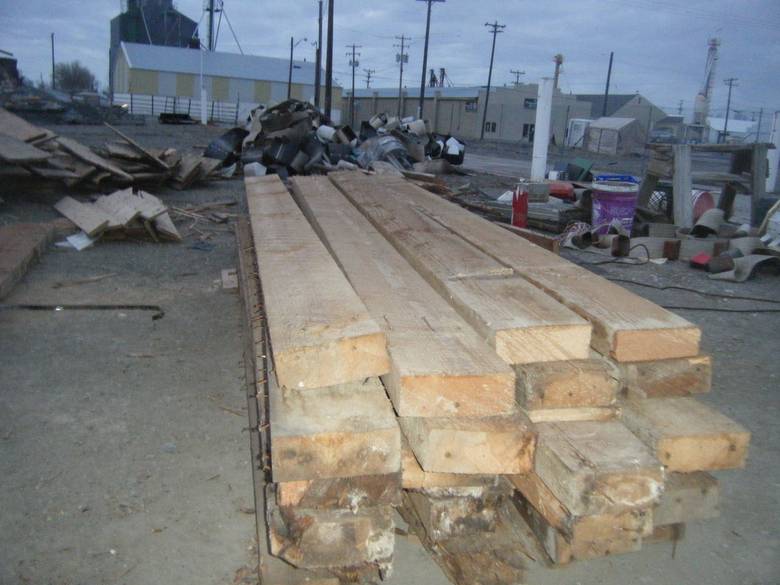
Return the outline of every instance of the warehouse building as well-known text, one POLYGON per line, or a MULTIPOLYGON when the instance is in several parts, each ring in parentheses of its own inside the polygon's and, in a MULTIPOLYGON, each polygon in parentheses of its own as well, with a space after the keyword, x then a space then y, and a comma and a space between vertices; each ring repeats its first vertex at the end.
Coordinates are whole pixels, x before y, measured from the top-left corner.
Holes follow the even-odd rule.
MULTIPOLYGON (((191 110, 196 113, 199 107, 201 66, 209 104, 210 116, 215 119, 243 118, 245 113, 259 104, 271 105, 287 99, 288 91, 289 60, 276 58, 220 52, 211 52, 194 49, 122 42, 114 66, 114 102, 132 104, 135 113, 156 114, 164 108, 169 111, 174 104, 181 111, 191 110)), ((315 64, 307 61, 293 61, 291 94, 293 98, 312 101, 314 96, 315 64)), ((334 98, 339 101, 341 89, 334 86, 334 98)))
MULTIPOLYGON (((478 87, 460 88, 429 88, 426 92, 423 116, 431 122, 434 131, 445 134, 453 134, 465 139, 480 138, 486 92, 486 88, 478 87)), ((529 143, 534 139, 538 84, 520 84, 512 87, 499 87, 491 89, 485 122, 484 138, 529 143)), ((404 89, 399 100, 398 88, 362 89, 355 91, 356 121, 369 119, 373 114, 384 112, 395 115, 407 116, 416 115, 419 101, 419 89, 404 89)), ((556 89, 553 99, 552 120, 552 139, 559 144, 565 137, 568 120, 578 118, 591 118, 593 105, 588 101, 579 100, 576 95, 564 94, 556 89)), ((348 119, 350 104, 348 91, 342 101, 342 115, 348 119)))

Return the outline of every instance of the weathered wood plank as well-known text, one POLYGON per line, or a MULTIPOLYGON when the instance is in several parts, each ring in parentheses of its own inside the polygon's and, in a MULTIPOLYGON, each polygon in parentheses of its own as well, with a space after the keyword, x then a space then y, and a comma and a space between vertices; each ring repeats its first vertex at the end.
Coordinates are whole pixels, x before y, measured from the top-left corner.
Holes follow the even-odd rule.
POLYGON ((346 509, 356 511, 362 508, 379 505, 388 506, 400 505, 401 489, 401 473, 380 475, 372 475, 344 478, 331 478, 277 483, 276 488, 277 503, 280 507, 293 506, 308 508, 346 509))
POLYGON ((410 190, 417 188, 405 181, 387 181, 382 177, 364 175, 357 173, 335 173, 330 177, 343 193, 393 246, 458 313, 481 334, 507 363, 528 363, 587 358, 589 350, 591 325, 517 274, 514 270, 492 258, 442 225, 408 198, 410 190))
POLYGON ((49 133, 46 129, 35 126, 27 121, 3 108, 0 108, 0 128, 2 128, 2 133, 23 141, 28 142, 44 137, 49 133))
POLYGON ((632 432, 651 448, 660 461, 669 471, 688 472, 738 468, 744 467, 751 435, 744 427, 694 398, 660 398, 647 400, 629 399, 622 403, 623 421, 632 432))
POLYGON ((701 355, 696 357, 634 363, 628 362, 615 364, 619 372, 621 389, 630 397, 641 398, 680 397, 709 392, 711 388, 712 372, 712 365, 710 355, 701 355))
MULTIPOLYGON (((591 345, 604 355, 611 355, 619 361, 644 361, 682 357, 691 357, 699 354, 700 330, 688 321, 629 291, 593 273, 512 234, 488 221, 422 189, 410 187, 407 194, 412 202, 422 208, 439 223, 507 266, 589 321, 593 324, 591 345)), ((388 176, 385 181, 399 181, 388 176)))
POLYGON ((290 388, 317 388, 385 374, 390 370, 384 334, 374 320, 277 176, 246 178, 247 198, 268 321, 277 376, 281 385, 290 388))
POLYGON ((534 471, 560 502, 575 516, 586 516, 600 514, 609 514, 629 509, 642 509, 651 507, 661 495, 664 477, 662 466, 646 447, 620 421, 607 421, 601 422, 584 421, 580 422, 537 423, 538 439, 534 471))
POLYGON ((385 331, 392 366, 391 371, 383 380, 399 416, 434 417, 488 416, 509 413, 515 411, 514 388, 514 372, 480 338, 474 331, 422 278, 325 177, 296 177, 291 181, 294 196, 331 251, 371 314, 385 331))
POLYGON ((0 160, 10 164, 19 164, 41 162, 46 160, 52 156, 52 155, 12 136, 0 133, 0 160))
POLYGON ((406 439, 402 435, 402 487, 405 489, 426 490, 443 488, 448 489, 481 487, 498 485, 501 479, 499 475, 448 473, 441 473, 424 471, 417 460, 406 439))
POLYGON ((665 489, 663 495, 653 510, 653 523, 655 527, 711 519, 719 516, 720 489, 717 479, 705 472, 693 473, 671 473, 667 474, 665 489))
POLYGON ((60 136, 56 140, 62 148, 79 159, 93 166, 108 172, 112 175, 131 183, 133 182, 133 176, 127 173, 116 165, 100 156, 96 154, 86 146, 74 140, 60 136))
POLYGON ((603 407, 613 405, 616 399, 619 384, 612 374, 612 368, 600 359, 561 361, 520 365, 514 366, 517 378, 516 397, 518 404, 529 410, 582 407, 603 407))
POLYGON ((284 391, 280 389, 270 392, 271 465, 273 482, 284 482, 317 479, 400 473, 401 441, 399 428, 391 405, 378 378, 371 378, 364 382, 356 382, 325 388, 284 391))
POLYGON ((524 473, 532 468, 536 441, 536 434, 527 418, 519 413, 510 415, 475 418, 454 417, 442 418, 407 417, 398 419, 404 434, 423 470, 442 473, 469 474, 503 474, 524 473))
POLYGON ((67 196, 54 205, 55 209, 70 220, 86 233, 89 237, 94 237, 104 230, 114 221, 112 217, 94 206, 82 203, 68 196, 67 196))

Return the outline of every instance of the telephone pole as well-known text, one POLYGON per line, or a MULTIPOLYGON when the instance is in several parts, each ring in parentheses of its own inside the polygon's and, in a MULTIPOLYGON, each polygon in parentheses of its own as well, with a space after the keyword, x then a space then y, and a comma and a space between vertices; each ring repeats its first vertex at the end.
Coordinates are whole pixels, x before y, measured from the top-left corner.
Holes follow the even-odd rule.
POLYGON ((316 52, 315 90, 314 99, 315 107, 319 109, 320 105, 321 70, 322 66, 322 44, 323 22, 323 0, 319 0, 318 34, 318 38, 316 52))
POLYGON ((443 2, 446 0, 417 0, 427 2, 427 11, 426 30, 424 46, 423 58, 420 93, 417 117, 422 119, 423 113, 426 86, 427 64, 428 51, 430 28, 431 12, 432 2, 443 2))
POLYGON ((52 31, 51 36, 51 53, 52 73, 51 86, 53 90, 56 89, 55 84, 56 86, 55 77, 55 58, 54 43, 55 35, 52 31))
POLYGON ((493 36, 490 62, 488 82, 484 107, 480 139, 484 139, 485 126, 489 100, 492 78, 492 74, 497 34, 504 32, 506 25, 499 25, 496 20, 493 24, 489 23, 485 23, 485 26, 489 28, 491 33, 493 36))
POLYGON ((680 100, 679 102, 678 109, 678 115, 682 116, 683 114, 683 110, 684 100, 680 100))
POLYGON ((364 72, 366 77, 366 89, 370 88, 371 77, 376 71, 372 69, 363 69, 364 72))
POLYGON ((759 112, 759 116, 757 126, 756 137, 755 142, 758 143, 759 141, 761 130, 762 121, 763 115, 763 107, 761 107, 759 112))
POLYGON ((209 0, 207 9, 209 14, 208 19, 209 36, 208 39, 208 47, 209 51, 214 51, 214 18, 215 6, 214 0, 209 0))
POLYGON ((400 65, 399 86, 397 118, 398 116, 399 120, 402 116, 401 108, 403 87, 403 76, 404 64, 408 62, 408 55, 405 51, 405 42, 410 39, 402 35, 399 37, 394 37, 400 40, 400 45, 395 44, 394 47, 400 47, 400 53, 397 53, 396 60, 400 65))
POLYGON ((328 0, 328 14, 327 37, 327 54, 326 75, 325 98, 325 114, 327 118, 331 118, 332 108, 332 94, 333 72, 333 26, 334 4, 335 0, 328 0))
POLYGON ((606 82, 604 98, 603 102, 602 115, 605 118, 607 114, 607 107, 611 77, 613 62, 614 52, 610 52, 608 71, 606 82))
POLYGON ((515 80, 513 83, 514 86, 517 87, 520 85, 520 76, 525 74, 525 71, 517 70, 510 70, 511 74, 515 75, 515 80))
POLYGON ((346 46, 352 50, 345 55, 351 57, 349 63, 352 70, 352 86, 350 98, 350 124, 353 128, 355 124, 355 71, 359 64, 357 58, 361 54, 356 52, 356 48, 361 48, 361 46, 354 44, 346 46))
POLYGON ((728 86, 728 90, 727 105, 724 126, 722 137, 724 142, 726 141, 728 134, 728 125, 732 92, 733 87, 737 84, 738 79, 733 77, 724 80, 724 83, 728 86))

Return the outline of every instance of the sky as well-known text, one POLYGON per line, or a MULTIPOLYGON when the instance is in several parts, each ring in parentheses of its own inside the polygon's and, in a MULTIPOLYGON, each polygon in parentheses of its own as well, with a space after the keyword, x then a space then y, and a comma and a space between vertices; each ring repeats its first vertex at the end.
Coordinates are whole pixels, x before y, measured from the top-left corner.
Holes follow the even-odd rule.
MULTIPOLYGON (((708 38, 717 37, 722 41, 711 110, 716 115, 725 111, 727 90, 723 80, 734 76, 739 80, 733 90, 732 108, 749 116, 780 110, 780 0, 769 0, 449 0, 433 3, 428 66, 437 70, 444 66, 453 85, 487 85, 492 36, 484 23, 495 22, 507 26, 497 38, 493 85, 511 84, 515 78, 510 70, 524 70, 521 80, 532 84, 554 72, 553 55, 561 52, 565 57, 560 85, 562 92, 603 93, 610 51, 615 53, 610 93, 641 93, 670 114, 676 114, 682 99, 684 113, 689 117, 695 96, 703 81, 708 38)), ((0 0, 0 48, 15 54, 22 74, 35 81, 51 79, 50 32, 55 32, 56 60, 77 60, 91 69, 105 88, 108 75, 109 20, 120 12, 120 0, 0 0)), ((335 0, 334 37, 334 68, 337 80, 347 88, 351 82, 347 44, 360 44, 357 86, 365 87, 364 69, 373 69, 372 87, 398 87, 397 35, 412 37, 403 85, 419 88, 424 44, 426 3, 419 0, 335 0)), ((245 53, 288 58, 290 37, 309 40, 298 45, 295 59, 314 59, 318 5, 317 0, 224 0, 224 11, 245 53)), ((177 9, 197 21, 201 19, 204 0, 177 0, 177 9)), ((218 51, 238 52, 238 47, 223 19, 218 41, 218 51)))

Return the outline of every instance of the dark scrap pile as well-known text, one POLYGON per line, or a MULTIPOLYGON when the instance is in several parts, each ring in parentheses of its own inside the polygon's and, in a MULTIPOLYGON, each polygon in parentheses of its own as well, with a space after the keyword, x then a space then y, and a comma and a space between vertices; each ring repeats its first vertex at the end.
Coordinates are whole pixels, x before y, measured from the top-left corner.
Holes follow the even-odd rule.
POLYGON ((109 126, 117 135, 117 140, 104 144, 101 148, 93 149, 75 140, 60 136, 49 130, 32 124, 0 107, 0 174, 5 177, 62 182, 68 187, 103 189, 109 186, 125 187, 129 186, 169 184, 175 188, 186 188, 196 182, 209 178, 220 165, 222 161, 205 157, 179 153, 174 149, 159 149, 145 148, 115 128, 109 126))
POLYGON ((252 176, 276 174, 281 176, 315 174, 338 170, 372 169, 375 162, 387 163, 399 171, 413 171, 415 163, 424 163, 433 159, 442 159, 454 165, 462 164, 466 145, 452 137, 430 133, 424 121, 411 118, 400 119, 381 114, 361 123, 358 134, 348 125, 337 126, 324 114, 306 101, 289 100, 270 108, 257 108, 252 114, 245 128, 233 128, 209 145, 204 156, 222 160, 225 167, 241 164, 245 175, 252 176))

